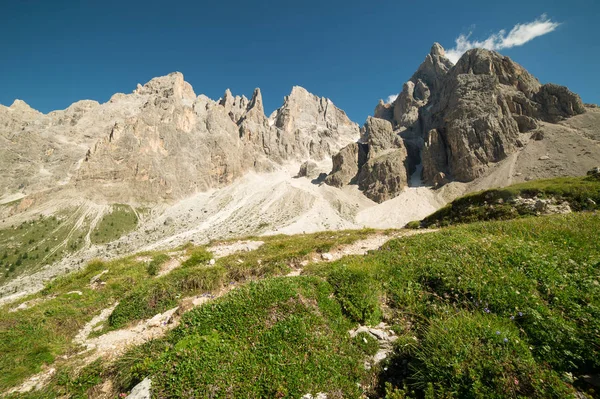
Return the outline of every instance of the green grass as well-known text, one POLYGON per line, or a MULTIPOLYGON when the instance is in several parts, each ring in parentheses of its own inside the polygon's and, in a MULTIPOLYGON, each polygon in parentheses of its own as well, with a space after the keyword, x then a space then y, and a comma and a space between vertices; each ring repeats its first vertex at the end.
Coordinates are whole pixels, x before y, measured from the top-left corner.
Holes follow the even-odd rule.
MULTIPOLYGON (((148 278, 148 263, 135 260, 137 256, 131 256, 109 262, 93 261, 83 270, 58 279, 51 283, 41 292, 9 306, 13 307, 29 299, 46 299, 31 308, 13 313, 5 306, 0 313, 0 369, 0 392, 19 383, 27 377, 41 370, 42 365, 51 363, 62 355, 72 353, 77 350, 71 342, 80 328, 103 309, 118 300, 119 304, 102 330, 94 335, 126 325, 164 311, 177 305, 183 296, 205 293, 213 293, 232 281, 240 281, 261 276, 270 276, 289 269, 288 265, 316 250, 329 250, 336 242, 343 243, 352 242, 371 233, 369 230, 309 234, 297 236, 279 236, 265 238, 266 244, 255 254, 247 252, 220 259, 214 267, 207 264, 211 257, 203 247, 185 246, 192 261, 162 277, 148 278), (101 290, 89 289, 89 279, 106 269, 110 271, 101 278, 107 283, 101 290), (65 294, 75 290, 83 291, 83 296, 65 294), (237 258, 244 259, 245 265, 238 263, 237 258), (261 264, 255 261, 260 258, 265 260, 261 264)), ((165 252, 138 254, 152 257, 151 263, 161 264, 170 258, 165 252)))
POLYGON ((328 397, 447 398, 574 398, 577 390, 595 398, 599 395, 579 377, 600 373, 600 215, 591 211, 573 214, 524 218, 507 221, 482 222, 446 228, 434 233, 396 239, 368 255, 347 257, 335 262, 307 265, 303 277, 271 277, 288 271, 291 263, 304 261, 312 251, 327 251, 338 242, 360 238, 364 232, 347 232, 268 238, 261 249, 220 259, 212 266, 207 263, 203 248, 187 248, 189 254, 196 252, 201 260, 157 279, 149 279, 145 264, 130 258, 110 264, 93 263, 86 270, 50 285, 44 294, 55 293, 58 297, 19 314, 0 314, 0 352, 8 354, 0 358, 0 388, 5 388, 32 372, 32 363, 38 366, 73 350, 68 341, 82 323, 115 299, 127 304, 119 314, 121 325, 156 313, 177 303, 177 294, 198 293, 235 281, 252 280, 219 299, 184 314, 181 325, 162 338, 130 350, 114 364, 93 365, 81 371, 67 369, 36 397, 93 397, 100 380, 111 379, 119 392, 126 392, 145 377, 151 376, 156 397, 299 397, 307 393, 327 392, 328 397), (363 368, 364 360, 378 351, 377 342, 364 334, 351 339, 348 330, 360 324, 376 324, 383 319, 398 335, 391 358, 368 371, 363 368), (92 275, 107 267, 111 269, 104 291, 86 290, 81 298, 67 297, 63 293, 84 286, 92 275))
POLYGON ((50 217, 41 216, 32 220, 4 229, 0 230, 0 286, 20 275, 29 274, 39 269, 45 265, 53 263, 61 259, 67 254, 81 248, 84 242, 84 232, 80 231, 71 234, 77 214, 68 215, 64 213, 50 217))
POLYGON ((112 206, 112 211, 104 216, 98 224, 92 233, 91 238, 92 243, 97 244, 107 243, 115 240, 136 228, 138 221, 137 216, 133 209, 128 205, 117 204, 112 206))
POLYGON ((373 230, 331 232, 289 236, 260 237, 266 242, 255 251, 237 253, 217 260, 215 265, 208 265, 213 256, 202 247, 196 248, 191 246, 187 248, 189 258, 178 268, 167 275, 136 288, 121 301, 110 316, 108 329, 118 329, 130 323, 144 319, 165 311, 176 306, 180 298, 196 293, 211 292, 228 283, 245 281, 249 279, 262 278, 287 273, 293 266, 306 259, 312 252, 326 252, 336 245, 351 243, 373 233, 373 230))
POLYGON ((329 251, 336 246, 349 244, 375 233, 374 229, 363 229, 361 230, 333 231, 289 236, 285 235, 262 237, 250 237, 249 239, 264 241, 263 245, 254 251, 237 253, 217 260, 217 264, 227 269, 229 277, 233 280, 240 280, 249 278, 276 275, 289 272, 291 268, 299 266, 301 262, 309 260, 311 254, 321 254, 329 251))
MULTIPOLYGON (((373 291, 381 290, 388 318, 405 337, 397 347, 397 358, 389 366, 389 371, 381 375, 380 393, 385 382, 393 382, 399 390, 406 384, 420 398, 431 388, 437 397, 568 397, 572 389, 564 379, 567 372, 577 376, 600 372, 600 242, 597 238, 600 221, 598 214, 584 213, 571 215, 520 219, 506 222, 489 222, 445 229, 440 232, 394 240, 372 256, 345 258, 332 267, 317 265, 312 267, 314 273, 328 279, 341 268, 374 276, 373 291)), ((355 306, 366 306, 365 299, 357 297, 355 306)))
POLYGON ((156 276, 160 270, 160 267, 170 259, 171 258, 167 255, 162 253, 154 256, 147 266, 147 271, 150 276, 156 276))
POLYGON ((358 397, 363 393, 373 397, 406 398, 503 398, 507 397, 574 398, 575 389, 595 395, 578 377, 600 371, 600 282, 600 246, 595 233, 600 227, 600 216, 590 213, 568 215, 521 219, 505 222, 488 222, 445 229, 440 232, 394 240, 378 251, 366 256, 350 256, 332 264, 314 264, 308 270, 314 277, 270 278, 243 287, 215 302, 188 313, 180 327, 164 338, 131 351, 109 371, 124 392, 148 375, 152 377, 158 397, 201 396, 200 392, 212 392, 213 397, 298 397, 306 393, 326 392, 332 397, 358 397), (350 340, 347 331, 360 323, 376 323, 383 317, 399 335, 392 358, 368 372, 361 367, 366 355, 377 352, 377 344, 363 335, 350 340))
POLYGON ((592 175, 584 177, 567 177, 539 180, 514 185, 500 189, 493 189, 470 194, 457 199, 419 222, 411 222, 407 227, 411 228, 437 226, 445 226, 462 223, 472 223, 477 221, 494 220, 506 220, 526 216, 533 216, 536 212, 524 206, 517 205, 511 202, 517 197, 530 198, 536 197, 541 198, 554 198, 560 202, 564 201, 568 202, 573 211, 588 211, 600 209, 600 180, 592 175))
POLYGON ((99 261, 91 262, 84 270, 59 279, 50 284, 40 293, 24 299, 20 302, 32 299, 46 299, 30 308, 12 313, 8 313, 8 307, 4 307, 0 313, 0 369, 0 391, 17 384, 27 377, 41 370, 42 365, 51 363, 63 354, 71 354, 78 349, 70 342, 82 326, 95 315, 131 290, 147 281, 147 275, 144 265, 131 257, 107 263, 99 261), (103 290, 93 290, 89 288, 89 280, 104 269, 111 271, 102 277, 107 283, 103 290), (81 290, 84 295, 66 294, 75 290, 81 290))
POLYGON ((148 374, 153 374, 153 390, 156 397, 220 397, 299 397, 307 393, 330 392, 334 386, 335 397, 359 397, 360 391, 357 385, 367 376, 360 361, 365 357, 365 350, 348 336, 347 330, 353 325, 343 314, 330 285, 316 278, 302 277, 292 279, 278 278, 248 285, 234 291, 225 298, 187 313, 180 326, 165 339, 136 349, 117 364, 117 379, 130 387, 148 374))

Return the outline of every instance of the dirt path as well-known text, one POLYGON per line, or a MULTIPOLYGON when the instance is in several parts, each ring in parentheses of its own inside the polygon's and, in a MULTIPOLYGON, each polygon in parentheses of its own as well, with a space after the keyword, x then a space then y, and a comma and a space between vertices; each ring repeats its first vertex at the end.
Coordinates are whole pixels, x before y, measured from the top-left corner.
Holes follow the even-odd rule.
MULTIPOLYGON (((91 338, 89 336, 94 329, 99 328, 109 317, 118 304, 116 303, 102 311, 85 325, 73 339, 74 343, 81 345, 85 349, 74 356, 85 355, 90 352, 82 361, 79 357, 78 367, 82 367, 99 358, 113 360, 123 354, 127 349, 164 336, 169 331, 178 326, 183 314, 214 299, 219 298, 236 288, 239 284, 230 284, 214 295, 207 293, 183 299, 179 306, 158 314, 149 319, 143 320, 129 327, 109 332, 100 336, 91 338)), ((405 230, 388 235, 382 234, 376 234, 347 245, 340 246, 328 253, 324 253, 319 256, 315 253, 311 261, 315 263, 336 261, 347 255, 362 255, 371 250, 376 250, 391 239, 438 231, 433 230, 405 230)), ((9 390, 8 394, 18 392, 23 393, 33 389, 37 390, 46 385, 56 371, 56 367, 50 367, 31 377, 19 386, 9 390)), ((261 246, 264 242, 256 241, 240 241, 232 243, 224 244, 211 247, 216 257, 223 257, 237 252, 255 250, 261 246)), ((290 272, 287 277, 298 276, 302 271, 301 267, 290 272)), ((181 257, 171 259, 176 268, 181 262, 181 257)), ((70 359, 64 358, 65 363, 70 359)))
POLYGON ((287 277, 297 276, 301 274, 303 267, 309 263, 332 262, 340 259, 345 256, 356 255, 365 255, 369 251, 378 249, 387 242, 392 239, 402 237, 406 237, 414 235, 429 233, 437 231, 437 229, 427 229, 425 230, 404 230, 387 235, 385 234, 376 234, 350 244, 340 246, 329 252, 321 254, 313 253, 311 260, 302 264, 300 268, 296 268, 286 275, 287 277))
POLYGON ((261 247, 265 243, 262 241, 239 240, 235 242, 219 244, 207 248, 208 251, 212 253, 215 258, 216 259, 240 252, 248 252, 253 251, 261 247))

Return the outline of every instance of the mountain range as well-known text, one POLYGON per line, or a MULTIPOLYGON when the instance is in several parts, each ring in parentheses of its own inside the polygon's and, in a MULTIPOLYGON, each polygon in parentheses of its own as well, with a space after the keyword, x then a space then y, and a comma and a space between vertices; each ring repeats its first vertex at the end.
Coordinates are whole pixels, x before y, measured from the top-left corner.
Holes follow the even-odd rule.
POLYGON ((39 218, 56 217, 70 225, 66 238, 43 243, 51 248, 30 270, 11 274, 0 288, 0 296, 14 296, 40 289, 44 281, 80 267, 88 259, 227 237, 256 234, 297 233, 360 227, 400 227, 412 220, 420 219, 464 193, 545 177, 580 175, 600 164, 600 108, 591 104, 583 104, 578 95, 559 85, 543 84, 514 61, 493 51, 478 49, 467 51, 455 65, 445 56, 444 49, 436 43, 411 78, 403 84, 390 76, 390 86, 402 89, 392 103, 379 102, 362 127, 350 120, 331 100, 315 96, 300 87, 294 87, 277 110, 265 116, 260 88, 250 98, 234 96, 228 89, 218 101, 196 93, 180 72, 155 78, 127 94, 117 93, 105 104, 87 100, 77 102, 64 110, 42 114, 18 99, 9 107, 0 106, 0 189, 0 229, 7 230, 39 218), (106 216, 115 212, 116 207, 127 207, 136 218, 135 226, 110 242, 99 242, 93 238, 106 216), (61 247, 61 257, 51 257, 61 247))

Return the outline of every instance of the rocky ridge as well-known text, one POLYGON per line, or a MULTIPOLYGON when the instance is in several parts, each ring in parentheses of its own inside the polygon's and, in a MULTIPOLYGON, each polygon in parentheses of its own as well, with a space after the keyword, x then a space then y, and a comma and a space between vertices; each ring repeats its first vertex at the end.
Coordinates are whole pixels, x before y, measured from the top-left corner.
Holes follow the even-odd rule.
POLYGON ((4 190, 4 198, 29 195, 60 186, 74 187, 85 196, 110 201, 155 203, 164 200, 179 199, 194 193, 227 185, 249 171, 269 171, 283 162, 309 159, 320 160, 330 156, 359 135, 359 128, 329 100, 312 95, 302 88, 294 87, 282 106, 269 117, 265 116, 260 89, 256 89, 250 99, 232 95, 228 89, 219 101, 214 101, 203 95, 196 95, 181 73, 172 73, 139 86, 130 94, 116 94, 105 104, 89 101, 79 101, 63 111, 55 111, 46 115, 34 110, 19 99, 9 107, 0 106, 0 157, 8 172, 0 176, 0 185, 4 190))
MULTIPOLYGON (((494 51, 476 49, 466 52, 454 66, 447 58, 443 48, 436 43, 412 77, 404 85, 394 103, 386 104, 380 101, 374 112, 375 118, 389 122, 394 134, 400 138, 392 147, 407 153, 406 162, 387 163, 387 173, 381 173, 379 169, 367 168, 361 173, 363 181, 369 181, 368 185, 359 185, 366 195, 377 201, 383 201, 398 194, 409 183, 405 177, 415 172, 418 165, 422 164, 422 178, 425 183, 438 187, 451 181, 470 182, 486 174, 490 165, 503 160, 523 147, 533 131, 536 139, 543 138, 543 123, 555 124, 586 111, 581 99, 565 87, 552 84, 542 84, 518 64, 494 51), (389 194, 381 196, 373 195, 369 188, 375 185, 389 194)), ((351 174, 355 169, 355 155, 357 142, 334 156, 334 169, 326 182, 336 186, 356 182, 356 179, 340 178, 341 174, 351 174)), ((368 143, 362 152, 368 153, 370 149, 367 125, 374 124, 368 119, 360 143, 368 143)))

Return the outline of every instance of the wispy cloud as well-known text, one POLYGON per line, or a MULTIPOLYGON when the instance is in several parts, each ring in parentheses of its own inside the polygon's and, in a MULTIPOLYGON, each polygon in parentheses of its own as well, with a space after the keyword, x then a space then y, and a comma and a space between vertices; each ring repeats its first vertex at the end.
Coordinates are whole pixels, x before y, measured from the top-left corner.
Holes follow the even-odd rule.
POLYGON ((500 50, 522 45, 538 37, 554 31, 560 24, 550 19, 544 14, 535 20, 530 22, 516 25, 507 34, 505 29, 491 35, 486 39, 482 41, 473 41, 469 40, 473 32, 466 35, 462 34, 455 40, 456 46, 451 49, 446 51, 446 56, 455 64, 466 51, 475 48, 484 48, 490 50, 500 50))
POLYGON ((394 102, 398 96, 398 94, 393 94, 395 95, 389 95, 386 100, 385 102, 388 104, 390 104, 394 102))

